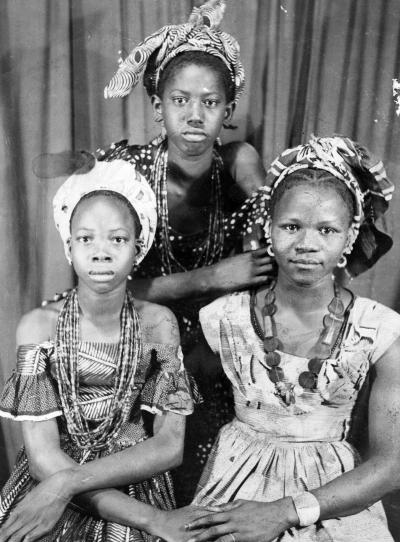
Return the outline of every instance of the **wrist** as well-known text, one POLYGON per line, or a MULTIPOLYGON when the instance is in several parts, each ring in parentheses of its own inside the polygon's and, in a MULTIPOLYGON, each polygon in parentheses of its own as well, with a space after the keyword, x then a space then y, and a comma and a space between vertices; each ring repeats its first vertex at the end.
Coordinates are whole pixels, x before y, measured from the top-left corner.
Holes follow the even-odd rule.
POLYGON ((57 477, 60 482, 62 489, 63 496, 68 500, 70 500, 79 493, 81 492, 77 490, 77 484, 75 485, 75 468, 67 468, 53 474, 54 477, 57 477))
POLYGON ((141 520, 141 525, 135 525, 144 531, 154 536, 162 537, 165 532, 164 526, 167 518, 167 513, 163 510, 149 506, 149 510, 142 515, 141 520))
POLYGON ((321 511, 318 499, 310 492, 307 491, 295 496, 291 498, 293 503, 294 508, 298 518, 298 526, 305 527, 311 525, 315 523, 319 520, 321 511))
POLYGON ((292 497, 286 497, 282 499, 282 503, 284 506, 284 514, 283 516, 285 520, 286 524, 285 530, 299 525, 299 518, 296 511, 292 497))

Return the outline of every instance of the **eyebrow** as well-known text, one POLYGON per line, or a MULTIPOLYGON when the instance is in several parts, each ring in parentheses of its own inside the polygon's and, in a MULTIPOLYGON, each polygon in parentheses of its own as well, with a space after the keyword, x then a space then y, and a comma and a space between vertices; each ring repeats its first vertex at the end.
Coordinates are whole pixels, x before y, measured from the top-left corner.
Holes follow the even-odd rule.
MULTIPOLYGON (((222 93, 221 91, 215 90, 211 90, 213 91, 208 91, 203 93, 204 96, 217 95, 221 95, 222 93)), ((185 90, 178 88, 173 88, 169 90, 170 93, 175 92, 180 92, 187 95, 190 94, 190 91, 185 90)))

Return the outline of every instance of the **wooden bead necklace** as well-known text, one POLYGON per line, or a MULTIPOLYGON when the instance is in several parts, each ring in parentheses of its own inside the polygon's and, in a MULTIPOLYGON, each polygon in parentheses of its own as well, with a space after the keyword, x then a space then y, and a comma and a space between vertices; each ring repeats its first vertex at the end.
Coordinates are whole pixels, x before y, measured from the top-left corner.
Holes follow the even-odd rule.
MULTIPOLYGON (((287 379, 281 366, 281 356, 278 350, 282 351, 282 344, 277 335, 276 323, 274 316, 277 310, 275 291, 276 281, 273 281, 265 294, 264 305, 262 309, 263 324, 264 330, 261 329, 255 316, 255 309, 256 295, 254 291, 251 298, 252 320, 256 330, 263 341, 265 355, 264 359, 270 380, 275 384, 277 394, 288 406, 295 403, 294 384, 287 379)), ((299 385, 306 390, 315 391, 317 387, 318 375, 325 361, 330 358, 341 340, 345 326, 345 308, 340 296, 340 290, 334 282, 334 296, 328 306, 328 312, 323 319, 324 328, 316 344, 313 348, 313 356, 308 363, 308 370, 301 373, 298 380, 299 385)))

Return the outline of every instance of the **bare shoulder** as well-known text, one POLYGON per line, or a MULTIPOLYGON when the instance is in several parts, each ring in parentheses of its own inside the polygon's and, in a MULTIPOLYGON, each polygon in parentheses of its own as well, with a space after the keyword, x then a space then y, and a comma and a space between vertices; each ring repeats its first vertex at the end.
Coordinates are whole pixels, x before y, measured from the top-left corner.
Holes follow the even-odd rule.
POLYGON ((162 344, 179 345, 180 343, 180 337, 178 324, 175 316, 170 309, 162 305, 142 300, 136 300, 135 305, 140 316, 143 339, 146 342, 150 342, 162 344))
POLYGON ((17 346, 24 344, 37 344, 49 340, 53 338, 56 330, 57 321, 60 310, 64 302, 62 301, 43 307, 36 308, 23 315, 17 327, 16 338, 17 346))
POLYGON ((265 178, 266 174, 262 162, 261 158, 255 148, 250 144, 246 142, 235 141, 226 144, 221 147, 220 152, 222 158, 225 166, 230 172, 237 184, 249 195, 256 189, 265 184, 265 178))

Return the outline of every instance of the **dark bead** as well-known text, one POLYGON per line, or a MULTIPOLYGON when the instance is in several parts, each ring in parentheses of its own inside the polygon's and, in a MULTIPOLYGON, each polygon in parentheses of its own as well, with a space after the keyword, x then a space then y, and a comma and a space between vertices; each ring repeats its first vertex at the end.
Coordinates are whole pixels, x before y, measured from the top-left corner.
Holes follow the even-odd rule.
POLYGON ((273 336, 268 336, 270 337, 265 337, 263 342, 264 344, 264 349, 268 352, 273 352, 279 348, 279 339, 273 336))
POLYGON ((334 325, 334 321, 331 315, 327 314, 323 317, 323 324, 325 328, 328 328, 334 325))
POLYGON ((279 353, 275 352, 267 352, 265 355, 265 360, 266 364, 270 367, 275 367, 279 365, 281 361, 281 357, 280 357, 279 353))
POLYGON ((283 371, 280 366, 276 366, 271 368, 268 374, 270 379, 273 383, 276 383, 283 380, 283 375, 284 377, 283 371))
POLYGON ((303 371, 299 376, 299 385, 306 389, 313 389, 316 387, 317 379, 315 375, 309 371, 303 371))
POLYGON ((277 307, 276 309, 276 305, 272 304, 268 305, 264 305, 264 306, 262 309, 262 315, 265 316, 271 316, 275 314, 277 307))
POLYGON ((323 359, 327 359, 330 357, 332 349, 330 345, 325 344, 321 343, 318 343, 314 349, 315 353, 315 357, 317 357, 323 359))
POLYGON ((319 358, 313 358, 309 361, 308 365, 309 371, 310 371, 315 374, 317 374, 319 373, 324 362, 324 360, 319 358))

